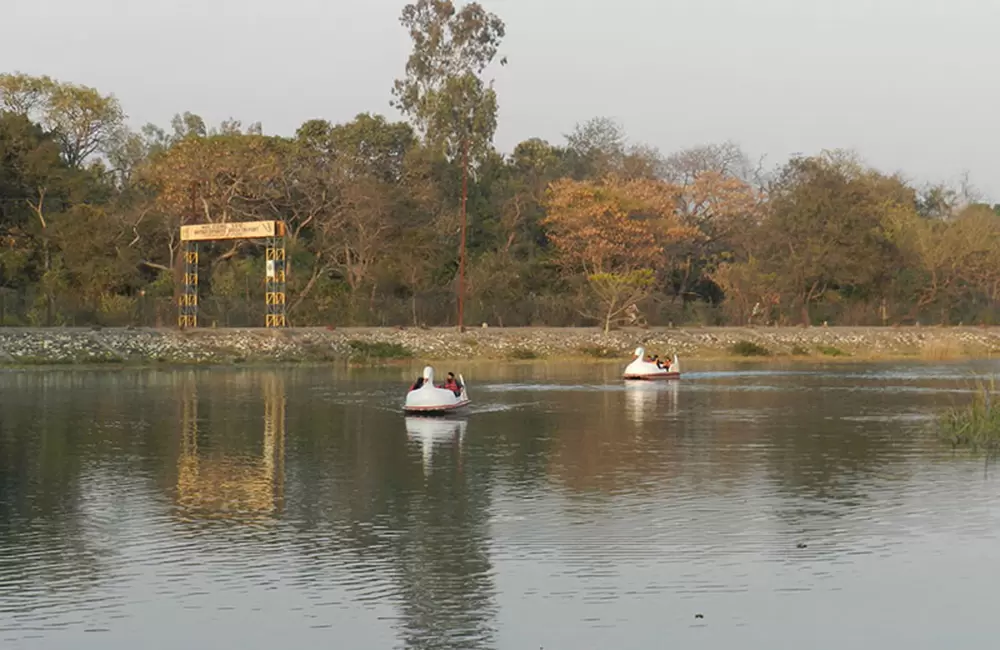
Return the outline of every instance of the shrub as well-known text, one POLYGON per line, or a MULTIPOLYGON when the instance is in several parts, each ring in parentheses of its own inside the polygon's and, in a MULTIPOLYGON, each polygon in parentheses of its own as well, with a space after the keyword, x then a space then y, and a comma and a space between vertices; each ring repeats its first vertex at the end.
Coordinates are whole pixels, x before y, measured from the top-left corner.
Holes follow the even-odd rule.
POLYGON ((994 452, 1000 447, 1000 394, 997 393, 995 380, 991 379, 989 384, 979 382, 976 387, 972 403, 964 407, 955 407, 944 413, 939 420, 939 434, 942 439, 952 444, 953 447, 967 447, 974 451, 980 450, 994 452))
POLYGON ((849 354, 838 348, 834 346, 820 345, 816 347, 818 351, 825 356, 837 357, 846 356, 850 356, 849 354))
POLYGON ((350 349, 350 358, 353 360, 382 360, 409 359, 414 356, 411 350, 402 344, 386 342, 369 342, 356 340, 352 340, 347 343, 350 349))
POLYGON ((930 341, 920 348, 920 356, 925 359, 937 361, 960 358, 963 356, 963 346, 957 342, 947 341, 930 341))
POLYGON ((622 356, 619 351, 611 348, 599 346, 583 346, 579 348, 579 352, 583 355, 598 358, 617 358, 622 356))
POLYGON ((515 348, 509 352, 507 356, 511 359, 520 360, 529 360, 538 359, 539 355, 532 350, 522 347, 515 348))
POLYGON ((770 356, 771 352, 765 347, 751 341, 742 340, 736 343, 731 347, 731 351, 734 355, 746 357, 761 356, 770 356))

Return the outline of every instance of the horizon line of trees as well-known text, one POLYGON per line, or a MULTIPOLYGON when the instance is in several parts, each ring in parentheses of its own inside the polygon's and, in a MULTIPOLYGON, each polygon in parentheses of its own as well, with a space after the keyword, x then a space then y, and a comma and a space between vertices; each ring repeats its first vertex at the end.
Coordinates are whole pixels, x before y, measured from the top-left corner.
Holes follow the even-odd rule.
MULTIPOLYGON (((414 43, 404 74, 392 87, 392 103, 405 122, 368 112, 342 124, 308 119, 289 137, 265 135, 260 125, 229 120, 211 128, 195 113, 177 114, 168 129, 149 124, 134 132, 117 98, 86 86, 13 72, 0 75, 0 325, 175 324, 181 265, 180 227, 187 224, 276 219, 288 224, 288 314, 290 325, 454 325, 464 144, 468 149, 468 248, 466 322, 499 325, 746 324, 817 324, 996 323, 1000 307, 1000 205, 988 205, 969 184, 915 186, 898 174, 885 174, 846 150, 796 157, 772 169, 750 159, 734 142, 708 144, 666 155, 643 143, 630 142, 620 124, 601 116, 575 126, 560 144, 530 137, 505 155, 493 146, 499 100, 487 74, 507 59, 499 54, 506 28, 502 20, 475 2, 456 7, 450 0, 418 0, 402 9, 401 22, 414 43)), ((202 243, 201 323, 262 325, 264 312, 263 247, 256 241, 202 243)))

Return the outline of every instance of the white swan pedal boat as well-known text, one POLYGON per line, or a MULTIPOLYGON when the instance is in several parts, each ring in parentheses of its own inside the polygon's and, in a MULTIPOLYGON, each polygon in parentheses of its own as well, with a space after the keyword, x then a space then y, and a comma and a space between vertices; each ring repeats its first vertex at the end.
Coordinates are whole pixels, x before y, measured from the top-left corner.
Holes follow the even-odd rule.
POLYGON ((460 391, 458 395, 452 390, 438 387, 434 385, 434 372, 432 367, 426 366, 423 372, 423 382, 421 386, 407 393, 404 408, 405 413, 438 414, 445 413, 461 409, 470 403, 466 390, 466 385, 462 376, 458 374, 458 383, 460 387, 460 391))
POLYGON ((646 360, 645 355, 645 350, 642 346, 635 349, 635 359, 625 368, 623 378, 627 380, 668 380, 680 378, 680 368, 678 359, 676 353, 669 368, 659 366, 654 362, 646 360))

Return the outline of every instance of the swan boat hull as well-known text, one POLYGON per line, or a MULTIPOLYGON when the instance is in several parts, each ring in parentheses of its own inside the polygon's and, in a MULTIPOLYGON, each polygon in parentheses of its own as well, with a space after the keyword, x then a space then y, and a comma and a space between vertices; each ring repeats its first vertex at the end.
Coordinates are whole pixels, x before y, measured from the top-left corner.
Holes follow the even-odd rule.
POLYGON ((461 409, 470 404, 470 400, 464 399, 453 404, 441 405, 437 405, 415 406, 405 405, 403 410, 407 413, 428 415, 435 414, 443 414, 461 409))
POLYGON ((622 377, 627 380, 666 380, 679 379, 681 375, 680 372, 658 372, 654 373, 627 373, 622 377))

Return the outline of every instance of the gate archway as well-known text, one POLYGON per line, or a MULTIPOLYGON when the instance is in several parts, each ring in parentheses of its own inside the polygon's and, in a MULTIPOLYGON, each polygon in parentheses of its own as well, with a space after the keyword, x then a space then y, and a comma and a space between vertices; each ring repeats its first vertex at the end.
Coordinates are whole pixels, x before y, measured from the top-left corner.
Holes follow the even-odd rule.
POLYGON ((266 239, 265 267, 266 287, 266 302, 265 328, 286 327, 286 285, 285 268, 286 254, 285 241, 286 229, 284 221, 256 221, 217 223, 182 226, 180 236, 182 242, 184 267, 182 292, 178 299, 178 327, 183 328, 198 327, 198 264, 199 260, 198 243, 202 242, 239 239, 266 239))

